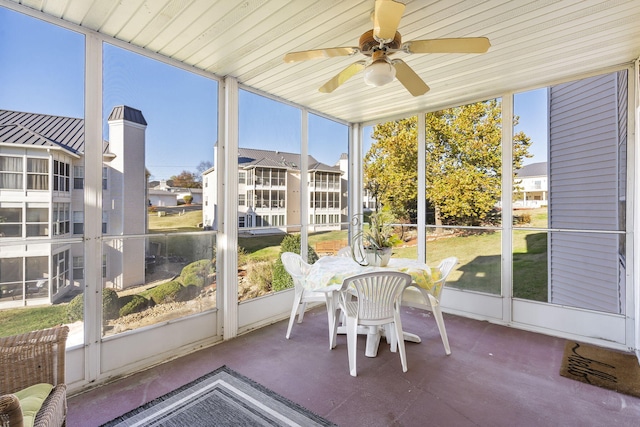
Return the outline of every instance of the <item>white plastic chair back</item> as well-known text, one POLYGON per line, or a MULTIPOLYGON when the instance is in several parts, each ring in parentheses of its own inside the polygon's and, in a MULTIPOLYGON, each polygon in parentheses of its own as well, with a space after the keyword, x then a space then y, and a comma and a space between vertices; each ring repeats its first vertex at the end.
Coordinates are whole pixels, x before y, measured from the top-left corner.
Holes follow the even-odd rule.
POLYGON ((411 276, 405 273, 393 271, 378 271, 351 276, 343 281, 342 290, 343 298, 347 295, 345 291, 353 287, 357 296, 357 301, 348 303, 357 305, 357 317, 359 321, 368 321, 383 324, 393 321, 396 308, 396 303, 400 304, 400 299, 405 287, 409 285, 412 281, 411 276))
POLYGON ((432 294, 439 302, 441 293, 446 283, 447 278, 457 263, 458 261, 456 257, 448 257, 442 261, 438 266, 438 270, 440 271, 440 278, 436 281, 434 283, 433 289, 437 290, 432 294))
POLYGON ((426 304, 430 307, 440 333, 446 354, 450 356, 451 352, 440 304, 440 297, 449 275, 458 262, 457 257, 448 257, 441 262, 438 267, 437 267, 440 273, 440 278, 434 282, 433 287, 431 292, 421 287, 414 285, 423 296, 426 304))
POLYGON ((349 246, 348 246, 341 248, 336 254, 336 256, 341 257, 350 257, 352 256, 351 251, 351 247, 349 246))
POLYGON ((284 267, 287 272, 292 278, 295 286, 301 286, 303 280, 307 272, 309 271, 310 265, 304 261, 300 255, 292 252, 286 252, 281 255, 281 259, 284 267))

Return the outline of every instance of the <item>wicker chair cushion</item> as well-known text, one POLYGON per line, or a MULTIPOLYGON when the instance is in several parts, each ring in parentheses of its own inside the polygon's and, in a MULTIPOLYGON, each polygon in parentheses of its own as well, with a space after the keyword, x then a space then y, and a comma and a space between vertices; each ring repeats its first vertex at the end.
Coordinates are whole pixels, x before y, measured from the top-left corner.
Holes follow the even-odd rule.
POLYGON ((12 427, 23 427, 23 417, 18 397, 12 394, 9 394, 0 396, 0 425, 8 425, 12 427))
POLYGON ((34 425, 36 415, 41 408, 45 400, 49 395, 54 387, 51 384, 41 383, 26 388, 15 393, 15 396, 18 397, 22 411, 24 427, 30 427, 34 425))

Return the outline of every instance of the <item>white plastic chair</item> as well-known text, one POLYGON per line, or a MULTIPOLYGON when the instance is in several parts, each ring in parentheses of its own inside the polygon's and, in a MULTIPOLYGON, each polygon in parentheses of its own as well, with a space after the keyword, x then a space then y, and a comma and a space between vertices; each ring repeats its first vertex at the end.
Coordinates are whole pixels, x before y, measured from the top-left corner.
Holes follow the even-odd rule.
POLYGON ((333 320, 334 322, 333 296, 331 292, 316 292, 305 289, 303 284, 311 266, 303 260, 300 255, 292 252, 286 252, 281 255, 281 259, 284 267, 288 274, 292 277, 294 285, 294 299, 287 330, 286 335, 286 339, 290 339, 290 335, 296 315, 298 316, 298 323, 302 323, 307 303, 312 302, 323 302, 327 305, 330 341, 330 348, 334 347, 333 320))
POLYGON ((418 289, 430 307, 433 314, 447 355, 451 354, 450 347, 442 314, 440 304, 440 297, 446 283, 446 279, 458 262, 457 257, 449 257, 440 262, 437 268, 440 272, 440 278, 436 281, 434 283, 433 289, 437 289, 437 292, 431 293, 425 289, 416 285, 415 282, 411 285, 418 289))
POLYGON ((351 247, 349 246, 348 246, 341 248, 336 254, 336 256, 341 257, 350 257, 352 256, 351 251, 351 247))
MULTIPOLYGON (((339 302, 340 311, 346 316, 346 328, 350 376, 356 376, 357 331, 358 325, 373 327, 385 326, 388 341, 391 343, 391 351, 395 352, 397 346, 399 349, 403 371, 407 372, 407 362, 400 313, 401 298, 404 290, 412 281, 411 276, 405 273, 393 271, 377 271, 351 276, 344 280, 340 293, 339 302), (356 292, 357 300, 351 300, 351 287, 356 292)), ((337 322, 337 315, 334 324, 337 322)))

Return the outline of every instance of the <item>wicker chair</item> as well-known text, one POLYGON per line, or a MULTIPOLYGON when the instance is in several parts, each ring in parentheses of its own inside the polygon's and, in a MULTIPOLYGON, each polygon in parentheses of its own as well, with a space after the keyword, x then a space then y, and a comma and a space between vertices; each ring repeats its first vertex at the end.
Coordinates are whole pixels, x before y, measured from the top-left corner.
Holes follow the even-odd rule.
MULTIPOLYGON (((35 416, 34 426, 65 426, 67 409, 65 375, 65 351, 66 341, 69 331, 68 326, 59 326, 53 328, 36 331, 9 337, 0 338, 0 396, 11 394, 38 383, 47 383, 55 386, 35 416)), ((4 417, 0 413, 0 421, 4 417)))

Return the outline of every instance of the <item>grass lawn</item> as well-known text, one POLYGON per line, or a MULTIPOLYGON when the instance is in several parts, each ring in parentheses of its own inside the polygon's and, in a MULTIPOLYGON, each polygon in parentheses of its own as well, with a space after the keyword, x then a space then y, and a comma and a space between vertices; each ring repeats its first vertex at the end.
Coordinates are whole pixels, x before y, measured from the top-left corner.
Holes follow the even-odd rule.
POLYGON ((4 337, 41 329, 52 327, 62 324, 67 323, 67 316, 66 311, 67 303, 49 306, 37 307, 29 307, 13 309, 6 309, 0 310, 0 336, 4 337))
POLYGON ((168 213, 164 216, 160 216, 156 213, 149 213, 149 233, 155 233, 178 232, 198 231, 202 231, 202 228, 197 226, 202 222, 202 210, 194 210, 192 211, 188 211, 183 214, 172 213, 168 213))
MULTIPOLYGON (((427 243, 427 256, 429 265, 434 266, 447 256, 457 256, 459 263, 446 285, 456 288, 494 294, 500 294, 502 232, 486 232, 481 233, 436 239, 427 243)), ((513 292, 515 297, 539 301, 547 301, 547 233, 529 230, 525 227, 517 227, 513 233, 513 292)), ((6 336, 67 323, 66 304, 59 304, 51 306, 0 310, 0 336, 6 336)), ((279 255, 281 242, 285 234, 238 237, 238 246, 242 248, 249 260, 256 261, 273 260, 279 255)), ((201 210, 186 212, 182 215, 174 214, 160 217, 156 214, 149 214, 149 225, 151 233, 178 231, 196 231, 203 230, 197 226, 202 221, 201 210)), ((315 233, 309 236, 309 245, 313 248, 318 241, 347 240, 347 230, 336 231, 315 233)), ((531 211, 531 226, 544 229, 547 225, 546 208, 531 211)), ((394 257, 416 258, 416 246, 394 248, 394 257)))

